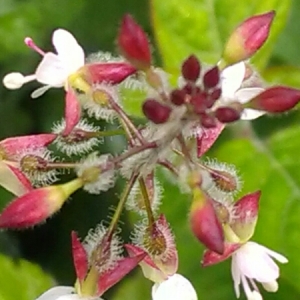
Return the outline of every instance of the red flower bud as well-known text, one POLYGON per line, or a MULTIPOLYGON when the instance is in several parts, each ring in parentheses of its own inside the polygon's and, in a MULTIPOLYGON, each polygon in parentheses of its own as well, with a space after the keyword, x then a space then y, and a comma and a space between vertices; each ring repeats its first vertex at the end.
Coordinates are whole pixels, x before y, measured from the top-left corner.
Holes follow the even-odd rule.
POLYGON ((236 28, 229 38, 225 46, 223 54, 223 58, 227 64, 234 64, 240 61, 245 60, 249 58, 255 54, 262 46, 268 38, 270 32, 270 28, 275 15, 275 11, 271 11, 264 14, 253 16, 247 19, 241 24, 236 28))
POLYGON ((198 59, 195 55, 191 55, 184 61, 182 65, 181 70, 182 75, 186 80, 196 82, 200 74, 201 68, 201 67, 200 63, 198 59))
POLYGON ((171 108, 167 106, 160 103, 154 99, 147 99, 143 104, 142 109, 144 114, 148 119, 149 120, 156 124, 160 124, 165 123, 168 119, 171 113, 171 108))
POLYGON ((190 220, 191 228, 194 234, 197 238, 201 242, 209 249, 222 255, 224 251, 224 236, 221 224, 217 218, 213 205, 210 198, 205 194, 201 191, 197 189, 200 193, 194 193, 194 200, 191 209, 190 216, 190 220))
POLYGON ((0 228, 5 228, 20 229, 36 225, 42 222, 59 210, 63 204, 72 193, 82 186, 82 182, 80 179, 76 179, 67 183, 59 185, 45 187, 33 190, 22 196, 15 199, 5 208, 0 216, 0 228))
POLYGON ((300 99, 300 90, 288 87, 282 86, 276 86, 268 89, 264 91, 251 100, 246 104, 246 107, 265 111, 272 113, 279 113, 287 111, 293 108, 299 103, 300 99))
POLYGON ((224 123, 228 123, 236 121, 240 119, 241 113, 237 110, 231 107, 219 107, 215 112, 215 116, 220 122, 224 123))
POLYGON ((220 78, 220 75, 219 68, 216 66, 206 72, 204 75, 203 79, 203 83, 205 87, 207 89, 215 87, 219 82, 220 78))
POLYGON ((184 104, 186 95, 186 92, 183 90, 176 89, 172 91, 170 97, 171 102, 175 105, 179 106, 183 104, 184 104))
POLYGON ((148 69, 151 65, 151 54, 149 42, 146 34, 143 30, 133 19, 128 13, 123 18, 117 39, 117 43, 119 47, 121 54, 133 65, 138 69, 142 69, 143 70, 148 69))

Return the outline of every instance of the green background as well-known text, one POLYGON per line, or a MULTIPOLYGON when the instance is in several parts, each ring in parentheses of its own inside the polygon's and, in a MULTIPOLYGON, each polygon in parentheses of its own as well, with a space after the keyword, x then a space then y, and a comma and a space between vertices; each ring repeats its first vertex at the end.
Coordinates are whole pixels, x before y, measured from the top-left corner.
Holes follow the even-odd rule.
MULTIPOLYGON (((100 50, 115 51, 115 38, 120 20, 124 13, 130 12, 144 28, 153 44, 156 64, 165 66, 169 72, 176 74, 181 62, 188 54, 195 53, 205 62, 215 63, 220 56, 225 39, 238 23, 250 15, 275 9, 277 14, 269 41, 253 60, 268 82, 283 83, 300 87, 300 75, 299 35, 300 27, 300 1, 278 0, 163 0, 154 0, 150 3, 143 0, 0 0, 0 77, 13 70, 28 74, 32 73, 40 58, 23 44, 24 37, 30 36, 44 49, 51 49, 51 34, 54 29, 60 27, 70 30, 88 54, 100 50)), ((259 218, 254 240, 287 256, 291 263, 281 266, 280 288, 277 294, 264 294, 264 299, 300 299, 300 162, 299 158, 300 140, 300 113, 296 110, 290 113, 279 116, 265 116, 253 122, 229 126, 207 156, 237 165, 245 185, 241 194, 261 189, 262 194, 259 218)), ((55 284, 73 285, 75 278, 71 260, 70 231, 75 229, 81 237, 102 220, 108 220, 112 213, 112 207, 116 205, 122 182, 116 189, 94 197, 78 191, 57 215, 44 224, 32 229, 16 232, 6 231, 0 233, 0 300, 27 300, 34 299, 45 290, 55 284)), ((197 289, 199 300, 235 299, 228 261, 206 269, 199 267, 203 248, 193 237, 187 223, 189 202, 186 196, 180 194, 176 187, 161 176, 162 184, 165 188, 162 209, 175 232, 180 259, 179 272, 189 278, 197 289)), ((53 89, 41 98, 33 100, 29 98, 30 92, 39 85, 33 82, 16 91, 9 91, 0 87, 0 138, 49 131, 53 123, 63 116, 63 91, 53 89)), ((138 269, 103 296, 107 300, 149 300, 151 283, 142 277, 142 272, 138 269)), ((123 139, 108 140, 100 150, 118 152, 123 146, 123 139)), ((124 214, 122 236, 127 239, 134 224, 130 215, 124 214)), ((0 189, 0 208, 4 207, 13 197, 0 189)), ((135 100, 130 105, 132 112, 138 112, 141 103, 135 100)))

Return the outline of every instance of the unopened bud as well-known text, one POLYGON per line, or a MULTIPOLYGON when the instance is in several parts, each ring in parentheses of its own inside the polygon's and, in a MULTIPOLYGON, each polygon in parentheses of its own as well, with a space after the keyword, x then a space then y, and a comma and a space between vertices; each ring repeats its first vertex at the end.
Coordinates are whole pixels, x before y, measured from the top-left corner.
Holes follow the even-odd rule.
POLYGON ((224 253, 224 236, 223 232, 222 227, 217 217, 211 200, 208 195, 207 195, 199 189, 194 189, 194 199, 191 207, 190 216, 190 222, 192 231, 199 241, 205 245, 209 249, 220 254, 224 253))
POLYGON ((218 84, 220 79, 220 75, 219 68, 216 66, 212 68, 205 73, 203 79, 203 83, 205 87, 205 88, 210 89, 208 88, 213 88, 218 84))
POLYGON ((264 91, 244 105, 248 108, 253 108, 253 109, 266 111, 272 113, 279 113, 287 111, 293 108, 299 103, 300 99, 300 90, 288 87, 282 86, 276 86, 268 89, 264 91))
POLYGON ((215 112, 215 116, 220 122, 225 123, 229 123, 234 122, 240 119, 241 115, 241 112, 232 107, 218 107, 215 112))
POLYGON ((262 192, 259 191, 246 195, 236 202, 234 206, 234 217, 230 225, 235 234, 239 237, 241 241, 247 241, 251 238, 254 233, 258 216, 259 202, 261 193, 262 192))
POLYGON ((170 95, 170 99, 173 104, 179 106, 183 104, 184 104, 186 95, 186 92, 183 90, 176 89, 172 91, 170 95))
POLYGON ((196 82, 200 75, 201 67, 200 63, 198 59, 195 55, 190 55, 183 63, 181 69, 182 76, 187 80, 189 81, 196 82))
POLYGON ((144 70, 150 68, 151 64, 151 52, 149 42, 146 34, 143 30, 133 19, 128 13, 123 18, 117 39, 117 43, 119 47, 121 54, 133 65, 138 69, 144 70))
POLYGON ((201 113, 201 118, 200 120, 201 124, 204 128, 211 129, 209 128, 214 128, 216 127, 218 122, 217 121, 215 117, 210 115, 210 114, 203 113, 202 115, 201 113))
POLYGON ((166 122, 167 122, 171 113, 171 108, 163 104, 162 104, 154 99, 147 99, 143 104, 142 109, 144 114, 148 119, 149 120, 156 124, 162 124, 166 122))
POLYGON ((271 11, 265 14, 257 15, 253 16, 247 19, 235 29, 229 38, 225 46, 223 54, 223 58, 226 64, 230 65, 247 59, 254 55, 263 45, 269 36, 270 30, 271 25, 275 15, 275 11, 271 11))
POLYGON ((36 225, 44 221, 58 211, 71 194, 82 186, 82 182, 80 179, 76 179, 67 183, 59 185, 45 187, 33 190, 22 196, 15 199, 5 208, 0 216, 0 228, 20 229, 36 225))

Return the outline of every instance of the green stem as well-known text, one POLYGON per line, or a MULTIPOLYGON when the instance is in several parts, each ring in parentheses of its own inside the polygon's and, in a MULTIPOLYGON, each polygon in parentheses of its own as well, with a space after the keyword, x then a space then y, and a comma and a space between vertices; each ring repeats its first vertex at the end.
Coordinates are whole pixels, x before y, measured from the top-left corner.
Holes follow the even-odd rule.
POLYGON ((146 181, 142 178, 140 178, 139 181, 139 183, 141 191, 144 201, 145 207, 147 214, 149 225, 150 228, 154 223, 155 222, 151 206, 151 204, 148 193, 147 188, 145 182, 146 181))
POLYGON ((110 239, 115 231, 120 217, 125 204, 128 197, 132 188, 138 177, 138 176, 139 175, 136 174, 132 175, 128 183, 126 184, 125 189, 124 189, 119 202, 112 219, 110 223, 110 225, 108 229, 107 234, 108 239, 110 239))

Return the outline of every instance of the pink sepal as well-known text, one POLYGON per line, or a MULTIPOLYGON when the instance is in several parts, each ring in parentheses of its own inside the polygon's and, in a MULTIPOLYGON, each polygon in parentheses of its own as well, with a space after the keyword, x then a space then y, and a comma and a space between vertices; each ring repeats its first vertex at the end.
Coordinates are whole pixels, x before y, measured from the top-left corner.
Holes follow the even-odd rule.
POLYGON ((65 97, 65 128, 63 132, 62 133, 63 136, 66 136, 70 134, 79 121, 81 116, 81 107, 79 102, 77 99, 75 92, 71 89, 69 89, 65 97))
POLYGON ((217 139, 225 127, 225 125, 219 122, 218 122, 216 127, 214 128, 207 129, 203 129, 203 134, 198 137, 197 138, 197 156, 200 157, 206 153, 211 147, 217 139))
POLYGON ((84 67, 87 71, 87 78, 88 82, 92 84, 104 82, 110 84, 116 84, 120 83, 128 77, 133 74, 137 71, 133 66, 127 63, 123 62, 117 62, 113 63, 95 63, 89 64, 84 67))
POLYGON ((98 296, 100 296, 111 287, 117 283, 118 282, 131 271, 143 260, 146 255, 146 251, 140 250, 133 256, 124 258, 116 262, 116 264, 114 268, 102 274, 101 275, 98 282, 98 296))
POLYGON ((88 270, 88 261, 87 254, 83 246, 80 242, 76 232, 72 231, 71 235, 72 241, 72 251, 73 261, 76 273, 76 275, 80 283, 84 280, 88 270))
POLYGON ((219 254, 208 249, 204 251, 203 258, 201 262, 201 265, 204 267, 210 266, 221 262, 225 260, 231 256, 236 250, 240 248, 242 244, 236 243, 225 243, 224 246, 224 251, 222 255, 219 254))
POLYGON ((7 155, 13 156, 19 153, 23 150, 30 149, 35 149, 47 146, 48 145, 53 142, 57 136, 58 135, 49 133, 50 134, 40 134, 24 136, 13 137, 5 139, 0 142, 0 147, 3 147, 7 155))

